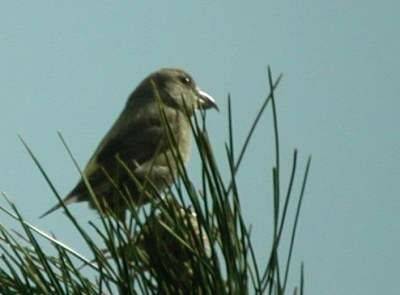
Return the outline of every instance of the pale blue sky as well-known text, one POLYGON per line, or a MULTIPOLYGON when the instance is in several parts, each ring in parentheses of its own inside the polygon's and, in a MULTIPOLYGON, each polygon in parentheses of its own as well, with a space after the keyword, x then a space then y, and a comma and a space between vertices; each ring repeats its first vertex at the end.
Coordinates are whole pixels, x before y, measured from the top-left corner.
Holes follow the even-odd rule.
MULTIPOLYGON (((67 193, 79 178, 55 132, 61 130, 82 166, 122 108, 129 93, 145 75, 161 67, 182 67, 191 73, 202 87, 218 99, 222 113, 213 113, 208 117, 215 149, 221 160, 224 154, 223 142, 227 132, 225 114, 227 92, 232 94, 237 142, 240 143, 266 93, 266 66, 271 64, 274 74, 285 73, 277 94, 281 138, 283 182, 287 183, 292 151, 296 147, 300 151, 299 176, 309 153, 314 157, 297 236, 292 276, 297 279, 300 261, 305 261, 307 294, 399 294, 398 273, 400 258, 399 188, 400 138, 398 129, 400 48, 400 6, 398 1, 334 1, 330 0, 280 1, 95 1, 2 1, 0 8, 0 132, 2 140, 0 147, 0 189, 11 196, 28 220, 55 233, 67 243, 80 250, 81 244, 65 217, 60 211, 40 221, 36 218, 55 202, 50 190, 17 139, 17 133, 21 133, 33 149, 61 193, 67 193)), ((264 249, 270 246, 271 222, 271 169, 273 162, 272 118, 269 110, 256 134, 239 176, 242 200, 248 222, 253 225, 253 237, 260 260, 265 258, 264 249)), ((84 222, 97 217, 86 206, 70 206, 84 222)), ((198 177, 199 162, 195 156, 188 167, 193 176, 198 177)), ((0 222, 6 222, 5 215, 0 215, 0 222)))

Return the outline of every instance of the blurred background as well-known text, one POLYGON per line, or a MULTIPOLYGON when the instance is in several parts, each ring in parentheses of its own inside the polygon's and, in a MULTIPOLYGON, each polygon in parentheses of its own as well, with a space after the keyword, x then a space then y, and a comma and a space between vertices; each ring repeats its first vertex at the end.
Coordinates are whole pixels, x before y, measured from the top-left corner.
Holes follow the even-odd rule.
MULTIPOLYGON (((38 217, 57 201, 16 135, 21 134, 33 150, 61 194, 66 194, 78 180, 79 176, 55 132, 61 131, 80 164, 84 166, 100 140, 122 109, 129 94, 147 74, 162 67, 180 67, 191 73, 202 88, 214 96, 221 108, 221 113, 209 112, 208 123, 214 148, 223 169, 228 173, 225 157, 224 143, 227 138, 227 94, 231 93, 234 118, 235 142, 239 148, 268 90, 267 65, 271 65, 275 78, 282 72, 284 77, 276 93, 282 156, 282 189, 287 186, 294 147, 299 149, 299 168, 295 185, 298 194, 307 157, 311 153, 313 160, 297 234, 290 280, 292 287, 299 281, 300 263, 305 262, 306 294, 399 294, 400 288, 397 282, 400 259, 399 185, 400 139, 398 128, 400 48, 399 33, 399 1, 347 1, 307 0, 296 3, 292 1, 204 1, 195 2, 181 1, 138 2, 134 1, 72 1, 64 2, 42 1, 2 1, 0 8, 0 191, 6 192, 29 221, 48 231, 79 251, 86 251, 79 236, 61 211, 39 221, 38 217)), ((245 218, 252 227, 253 240, 260 264, 264 265, 272 238, 272 167, 274 163, 274 149, 271 108, 268 107, 248 151, 238 176, 245 218)), ((71 209, 83 223, 97 219, 96 214, 83 205, 72 205, 71 209)), ((200 180, 200 163, 194 151, 189 170, 195 182, 200 180)), ((14 224, 6 215, 0 213, 0 222, 10 227, 14 224)))

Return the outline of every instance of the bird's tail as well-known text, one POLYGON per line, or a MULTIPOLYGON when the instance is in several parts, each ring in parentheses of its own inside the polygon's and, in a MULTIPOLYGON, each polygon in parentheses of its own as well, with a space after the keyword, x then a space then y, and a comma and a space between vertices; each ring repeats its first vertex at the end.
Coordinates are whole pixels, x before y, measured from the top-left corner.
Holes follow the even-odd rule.
MULTIPOLYGON (((81 201, 78 194, 70 194, 62 201, 65 206, 72 203, 81 201)), ((40 219, 48 215, 53 212, 62 207, 62 204, 60 203, 58 203, 43 214, 39 217, 40 219)))

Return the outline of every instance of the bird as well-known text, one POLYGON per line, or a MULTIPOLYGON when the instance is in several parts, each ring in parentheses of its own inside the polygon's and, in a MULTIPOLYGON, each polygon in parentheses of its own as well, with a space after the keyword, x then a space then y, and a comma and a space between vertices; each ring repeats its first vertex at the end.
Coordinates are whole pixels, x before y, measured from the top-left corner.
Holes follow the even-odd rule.
POLYGON ((127 207, 127 202, 120 192, 126 192, 133 204, 138 207, 150 202, 151 195, 148 183, 160 193, 171 186, 177 174, 178 167, 176 149, 184 164, 188 163, 191 147, 191 135, 190 118, 196 110, 218 109, 216 102, 212 96, 198 87, 192 76, 182 69, 174 68, 163 68, 152 73, 145 78, 129 96, 123 109, 119 116, 101 141, 82 172, 88 181, 96 197, 97 205, 90 193, 83 177, 63 200, 39 217, 42 218, 62 207, 62 202, 65 206, 72 203, 87 201, 90 208, 114 214, 123 220, 127 207))

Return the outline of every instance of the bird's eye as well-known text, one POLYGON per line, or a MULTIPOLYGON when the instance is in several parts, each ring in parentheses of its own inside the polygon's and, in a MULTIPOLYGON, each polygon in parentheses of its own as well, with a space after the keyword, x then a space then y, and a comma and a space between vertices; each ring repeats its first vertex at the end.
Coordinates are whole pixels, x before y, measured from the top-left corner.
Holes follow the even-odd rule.
POLYGON ((181 77, 180 79, 183 84, 190 85, 192 81, 191 80, 189 77, 185 76, 181 77))

